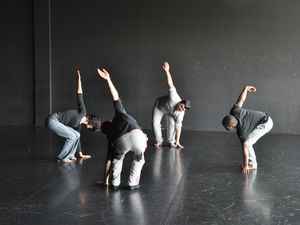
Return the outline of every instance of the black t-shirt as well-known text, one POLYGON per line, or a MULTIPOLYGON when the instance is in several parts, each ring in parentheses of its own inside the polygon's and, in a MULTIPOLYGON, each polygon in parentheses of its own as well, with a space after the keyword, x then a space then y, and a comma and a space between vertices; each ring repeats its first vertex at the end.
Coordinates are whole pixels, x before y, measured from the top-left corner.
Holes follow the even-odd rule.
POLYGON ((238 124, 236 129, 237 133, 237 135, 239 138, 241 142, 246 142, 250 134, 261 122, 267 115, 264 112, 245 109, 244 109, 236 105, 234 105, 231 109, 229 114, 233 116, 238 120, 238 124))
POLYGON ((83 117, 87 114, 83 99, 83 95, 78 93, 77 95, 77 99, 78 109, 72 109, 66 110, 62 112, 57 112, 58 116, 59 116, 58 120, 65 125, 73 128, 77 130, 78 130, 80 126, 80 122, 83 117))
POLYGON ((121 99, 114 101, 113 102, 115 110, 115 115, 112 121, 112 128, 110 132, 108 133, 108 137, 112 142, 121 136, 135 129, 141 129, 136 120, 126 112, 122 104, 121 99))
POLYGON ((122 104, 121 99, 114 101, 113 102, 115 110, 115 115, 112 121, 112 127, 108 133, 107 135, 108 143, 107 159, 112 160, 113 158, 117 158, 121 156, 122 155, 117 155, 114 148, 113 149, 112 142, 114 141, 118 138, 127 133, 135 129, 141 129, 137 122, 133 117, 128 114, 127 113, 122 104))
MULTIPOLYGON (((83 94, 79 93, 77 93, 77 99, 78 109, 71 109, 60 112, 57 112, 59 122, 63 123, 63 124, 72 128, 78 131, 79 132, 81 131, 81 127, 80 122, 83 117, 86 116, 87 113, 85 105, 84 106, 83 94)), ((79 143, 78 147, 78 151, 81 152, 81 143, 79 143)))

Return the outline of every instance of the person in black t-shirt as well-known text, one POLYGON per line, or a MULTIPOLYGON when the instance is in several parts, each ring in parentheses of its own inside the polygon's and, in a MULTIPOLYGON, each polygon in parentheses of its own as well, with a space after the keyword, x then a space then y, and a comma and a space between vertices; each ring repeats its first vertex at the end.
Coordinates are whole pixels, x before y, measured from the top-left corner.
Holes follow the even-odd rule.
POLYGON ((250 110, 242 108, 243 104, 246 99, 248 91, 251 93, 256 92, 256 88, 252 86, 245 86, 235 104, 230 111, 230 115, 225 116, 222 121, 222 123, 226 130, 230 131, 236 129, 237 135, 240 140, 242 146, 243 152, 243 156, 242 171, 244 174, 249 173, 249 170, 253 169, 257 169, 257 162, 255 152, 253 146, 258 140, 260 138, 272 129, 273 125, 273 121, 269 115, 263 112, 259 111, 250 110))
POLYGON ((81 125, 85 125, 88 129, 94 132, 100 131, 101 122, 100 121, 100 117, 96 115, 85 115, 87 114, 83 99, 83 95, 81 81, 80 71, 78 69, 77 73, 78 77, 78 86, 77 95, 78 109, 72 109, 60 112, 54 113, 46 118, 46 126, 52 131, 58 135, 66 139, 61 151, 57 157, 57 161, 67 163, 72 162, 76 159, 75 154, 78 149, 79 157, 85 159, 91 158, 91 155, 84 155, 82 152, 80 140, 80 135, 81 125))
POLYGON ((144 157, 144 152, 147 146, 147 136, 142 131, 136 120, 126 112, 124 108, 118 93, 114 85, 111 80, 109 73, 104 69, 98 69, 99 76, 105 80, 106 80, 112 97, 115 110, 115 114, 112 120, 103 122, 101 126, 101 131, 107 136, 108 144, 108 148, 105 171, 104 184, 108 186, 108 178, 110 173, 111 187, 117 190, 121 182, 121 173, 124 157, 131 150, 134 154, 129 177, 128 180, 128 186, 130 190, 133 190, 139 188, 140 175, 143 166, 145 162, 144 157))

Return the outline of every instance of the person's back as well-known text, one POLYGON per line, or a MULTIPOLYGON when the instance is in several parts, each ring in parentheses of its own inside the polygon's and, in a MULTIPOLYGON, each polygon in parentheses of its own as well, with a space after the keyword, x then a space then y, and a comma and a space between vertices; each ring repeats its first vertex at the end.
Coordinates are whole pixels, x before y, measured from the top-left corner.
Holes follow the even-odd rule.
POLYGON ((267 115, 266 113, 260 111, 245 109, 236 105, 234 105, 230 111, 230 115, 233 115, 238 121, 237 130, 237 134, 240 140, 245 141, 249 138, 248 137, 253 130, 264 120, 267 115))
POLYGON ((112 120, 111 126, 111 130, 109 134, 109 138, 112 142, 113 141, 119 137, 135 129, 141 129, 141 128, 137 122, 131 115, 127 114, 127 113, 123 106, 121 99, 117 99, 119 100, 113 101, 113 102, 115 110, 115 114, 112 120))

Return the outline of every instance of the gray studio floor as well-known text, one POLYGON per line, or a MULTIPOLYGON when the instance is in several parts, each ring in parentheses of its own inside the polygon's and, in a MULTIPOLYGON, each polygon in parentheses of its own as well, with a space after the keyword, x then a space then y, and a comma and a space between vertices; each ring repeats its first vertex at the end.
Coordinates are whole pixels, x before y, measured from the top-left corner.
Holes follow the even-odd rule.
MULTIPOLYGON (((96 181, 102 178, 103 165, 106 151, 106 138, 100 134, 92 136, 84 130, 82 137, 83 152, 92 154, 93 158, 85 161, 80 161, 70 164, 59 164, 55 163, 55 157, 63 142, 60 138, 50 134, 45 128, 15 127, 2 126, 0 144, 1 150, 0 179, 1 183, 0 198, 0 225, 7 225, 74 225, 78 224, 87 225, 161 225, 169 224, 176 225, 194 224, 213 225, 235 225, 239 224, 248 225, 300 225, 300 150, 300 136, 271 134, 266 135, 255 145, 259 166, 258 172, 247 175, 241 174, 239 167, 242 160, 242 154, 236 135, 223 132, 200 132, 184 131, 181 142, 186 146, 182 151, 165 147, 158 150, 151 146, 153 138, 151 131, 147 131, 150 139, 149 146, 145 154, 146 162, 142 172, 141 189, 137 191, 130 191, 123 189, 116 191, 105 189, 95 185, 96 181)), ((124 184, 129 171, 131 155, 129 154, 125 161, 122 180, 124 184)))

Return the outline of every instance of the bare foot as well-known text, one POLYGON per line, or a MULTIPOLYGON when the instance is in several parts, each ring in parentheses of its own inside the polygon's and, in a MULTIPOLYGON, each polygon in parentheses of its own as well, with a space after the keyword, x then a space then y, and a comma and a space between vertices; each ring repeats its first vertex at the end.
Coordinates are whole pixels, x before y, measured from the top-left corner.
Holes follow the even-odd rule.
POLYGON ((255 166, 249 166, 249 170, 256 170, 258 168, 255 166))
POLYGON ((98 186, 107 187, 109 184, 102 181, 97 181, 96 184, 98 186))
MULTIPOLYGON (((249 170, 256 170, 257 168, 257 166, 250 165, 248 166, 249 170)), ((244 166, 244 164, 241 165, 241 170, 243 170, 244 166)))
POLYGON ((73 161, 76 161, 77 159, 77 158, 73 156, 73 157, 68 158, 73 161))
POLYGON ((69 159, 65 159, 63 160, 57 160, 58 163, 69 163, 73 162, 73 161, 69 159))
POLYGON ((158 148, 162 146, 162 143, 161 142, 157 142, 156 144, 155 142, 155 147, 158 148))
POLYGON ((91 157, 91 155, 85 155, 81 154, 80 157, 80 158, 85 159, 90 159, 91 157))
POLYGON ((176 148, 177 146, 175 144, 171 143, 169 143, 169 147, 176 148))

